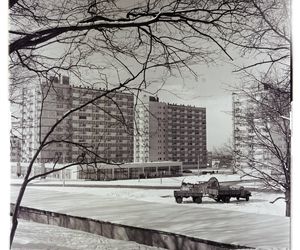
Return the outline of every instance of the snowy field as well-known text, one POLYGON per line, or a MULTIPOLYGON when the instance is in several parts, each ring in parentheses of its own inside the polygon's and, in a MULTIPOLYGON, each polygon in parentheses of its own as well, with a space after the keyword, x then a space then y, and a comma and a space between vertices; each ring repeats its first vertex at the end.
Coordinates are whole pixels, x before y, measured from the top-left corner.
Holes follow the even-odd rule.
MULTIPOLYGON (((204 175, 197 177, 194 176, 158 179, 127 180, 99 182, 100 181, 66 181, 66 186, 33 186, 27 187, 27 192, 30 193, 34 191, 38 194, 43 190, 54 191, 58 196, 61 191, 61 197, 79 195, 78 197, 91 197, 88 195, 93 195, 93 199, 100 200, 108 205, 112 200, 120 203, 131 200, 145 203, 144 207, 151 204, 162 204, 169 205, 170 209, 178 207, 189 209, 204 208, 214 210, 233 211, 245 213, 250 213, 255 216, 259 214, 273 215, 277 216, 284 217, 285 213, 285 204, 283 200, 279 200, 273 204, 269 203, 283 194, 278 193, 262 192, 252 192, 249 203, 242 199, 238 201, 232 198, 230 203, 218 203, 211 199, 207 198, 203 198, 203 204, 193 204, 191 199, 184 199, 183 204, 177 204, 173 196, 173 189, 144 189, 140 188, 84 187, 68 187, 67 184, 72 183, 77 184, 106 185, 123 185, 158 186, 162 185, 167 186, 180 186, 183 180, 188 182, 201 181, 206 181, 213 176, 217 177, 219 181, 239 181, 241 176, 235 175, 218 175, 204 175)), ((145 249, 158 249, 158 248, 141 245, 134 242, 121 241, 108 239, 103 237, 83 232, 54 226, 39 224, 31 222, 21 221, 18 229, 13 249, 31 250, 40 249, 74 250, 79 249, 121 249, 126 250, 145 249)), ((37 183, 62 184, 61 180, 51 181, 47 180, 36 181, 37 183)), ((20 186, 12 186, 13 196, 12 202, 15 202, 15 195, 20 186)), ((12 183, 22 182, 19 178, 18 180, 12 180, 12 183)), ((60 205, 63 210, 65 202, 60 205)), ((245 186, 252 183, 241 184, 245 186)))
MULTIPOLYGON (((212 237, 217 241, 222 242, 243 244, 243 243, 261 247, 266 246, 264 242, 273 242, 277 240, 276 244, 286 245, 282 240, 288 241, 288 235, 286 223, 282 224, 284 217, 284 204, 281 200, 271 205, 269 201, 275 198, 278 194, 266 193, 254 193, 249 202, 243 201, 238 202, 234 200, 230 203, 218 203, 209 199, 204 199, 202 204, 194 204, 187 198, 183 204, 177 204, 172 196, 173 190, 166 189, 162 190, 127 188, 111 188, 63 187, 35 186, 37 187, 28 187, 26 200, 30 199, 34 204, 42 204, 41 209, 56 209, 61 212, 71 211, 71 214, 86 217, 96 218, 122 224, 127 222, 140 227, 148 226, 153 229, 156 223, 160 230, 166 231, 170 230, 179 233, 183 233, 190 230, 186 228, 187 224, 191 228, 195 228, 196 232, 201 232, 201 237, 211 239, 212 232, 223 232, 212 237), (162 224, 160 218, 169 217, 177 211, 186 219, 186 223, 176 224, 183 219, 174 218, 175 222, 162 224), (234 232, 235 228, 239 228, 242 219, 245 230, 251 229, 241 242, 241 236, 236 237, 234 232), (141 215, 146 212, 151 217, 155 218, 152 223, 148 221, 141 215), (195 218, 200 214, 205 214, 200 225, 195 218), (280 230, 271 230, 279 227, 284 229, 284 239, 280 230), (117 213, 115 205, 122 207, 122 217, 119 209, 117 213), (68 202, 68 197, 73 199, 77 206, 68 202), (265 232, 268 228, 279 236, 265 232), (228 215, 232 219, 223 221, 228 215), (141 208, 150 208, 146 210, 141 213, 141 208), (94 207, 95 201, 102 201, 94 207), (243 214, 231 214, 237 211, 243 214), (259 217, 265 213, 268 217, 259 217), (202 228, 201 224, 205 225, 205 232, 202 228), (271 219, 269 215, 277 215, 271 219), (207 223, 214 222, 213 226, 207 223), (214 220, 217 215, 219 220, 214 220), (265 227, 265 221, 269 226, 265 227), (232 228, 228 229, 229 223, 232 228), (264 237, 260 236, 263 231, 264 237), (135 222, 137 217, 139 222, 135 222)), ((44 225, 22 221, 18 229, 14 249, 50 249, 64 250, 79 249, 122 249, 126 250, 135 249, 156 249, 130 242, 112 240, 83 232, 66 229, 54 226, 44 225)), ((19 187, 11 187, 15 194, 19 187)))
POLYGON ((281 216, 285 216, 285 202, 281 199, 272 204, 270 202, 275 200, 278 197, 283 195, 279 193, 259 192, 253 192, 248 202, 242 199, 238 202, 236 199, 232 198, 230 203, 218 203, 210 198, 204 197, 202 204, 193 203, 191 198, 185 199, 182 204, 177 204, 173 196, 173 189, 167 189, 162 190, 156 189, 146 189, 124 188, 104 188, 60 187, 30 187, 30 189, 44 189, 64 192, 84 194, 91 194, 99 196, 99 199, 109 197, 113 199, 129 199, 141 201, 167 204, 171 204, 175 206, 197 207, 201 206, 207 208, 235 211, 250 213, 264 214, 281 216))
MULTIPOLYGON (((86 180, 88 181, 80 180, 65 180, 65 185, 72 184, 97 185, 133 185, 140 186, 138 185, 145 186, 180 186, 183 180, 188 180, 193 182, 200 181, 200 182, 207 181, 212 177, 216 177, 220 182, 235 181, 241 181, 240 175, 236 174, 205 174, 207 175, 193 176, 187 176, 175 177, 161 178, 139 179, 120 180, 110 181, 92 181, 86 180)), ((41 184, 62 184, 64 180, 50 179, 40 179, 32 181, 32 183, 41 184)), ((11 184, 18 184, 22 183, 22 179, 21 178, 17 179, 11 179, 11 184)), ((246 180, 246 177, 241 180, 246 180)))
MULTIPOLYGON (((139 186, 152 186, 156 187, 163 186, 168 186, 176 188, 181 186, 182 181, 192 183, 207 181, 212 177, 216 177, 221 182, 241 181, 240 175, 234 174, 229 175, 225 174, 207 174, 209 175, 173 177, 167 178, 137 179, 110 181, 82 181, 84 180, 65 181, 65 186, 63 186, 62 180, 49 180, 47 179, 37 180, 33 183, 40 184, 61 184, 61 187, 50 186, 46 187, 38 186, 32 186, 27 188, 50 189, 48 190, 76 193, 85 193, 92 194, 104 197, 131 199, 140 201, 161 203, 168 204, 172 204, 175 206, 190 206, 195 207, 199 206, 209 208, 244 212, 249 213, 266 214, 284 216, 285 214, 285 203, 283 199, 281 199, 272 204, 270 202, 283 195, 282 193, 262 192, 252 192, 249 203, 243 200, 237 201, 232 197, 230 204, 218 203, 209 198, 203 198, 203 202, 201 205, 193 203, 191 199, 184 199, 183 204, 176 204, 173 195, 173 189, 157 189, 123 188, 99 188, 77 187, 68 187, 68 184, 89 185, 97 186, 98 185, 139 186)), ((259 187, 260 183, 254 181, 238 184, 250 188, 259 187)), ((10 183, 21 183, 23 179, 12 179, 10 183)), ((248 181, 252 179, 247 178, 248 181)))
POLYGON ((139 244, 129 241, 114 240, 93 234, 75 230, 72 230, 56 226, 42 224, 20 220, 13 245, 11 250, 93 250, 154 250, 163 249, 139 244))

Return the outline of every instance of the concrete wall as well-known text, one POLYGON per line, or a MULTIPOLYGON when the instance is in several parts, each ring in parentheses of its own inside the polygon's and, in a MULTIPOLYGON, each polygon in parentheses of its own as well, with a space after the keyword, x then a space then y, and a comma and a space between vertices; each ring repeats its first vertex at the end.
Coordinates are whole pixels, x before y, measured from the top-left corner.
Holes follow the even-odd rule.
MULTIPOLYGON (((246 249, 250 247, 227 244, 210 241, 162 231, 142 228, 112 223, 93 219, 74 216, 26 207, 20 207, 19 218, 40 223, 49 224, 96 234, 112 239, 134 241, 138 243, 152 246, 165 248, 175 250, 196 250, 201 249, 205 250, 238 249, 246 249)), ((11 213, 14 209, 14 204, 11 204, 11 213)))

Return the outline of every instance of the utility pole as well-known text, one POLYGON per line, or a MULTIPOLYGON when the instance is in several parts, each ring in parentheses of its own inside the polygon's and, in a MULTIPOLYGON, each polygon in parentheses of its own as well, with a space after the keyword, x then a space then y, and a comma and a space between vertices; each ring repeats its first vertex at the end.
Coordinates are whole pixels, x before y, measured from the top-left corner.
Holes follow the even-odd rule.
POLYGON ((162 172, 160 170, 160 184, 162 184, 162 172))
MULTIPOLYGON (((65 187, 65 169, 63 169, 62 172, 63 183, 63 187, 65 187)), ((62 165, 64 162, 64 156, 62 156, 62 152, 60 153, 62 157, 62 165)))

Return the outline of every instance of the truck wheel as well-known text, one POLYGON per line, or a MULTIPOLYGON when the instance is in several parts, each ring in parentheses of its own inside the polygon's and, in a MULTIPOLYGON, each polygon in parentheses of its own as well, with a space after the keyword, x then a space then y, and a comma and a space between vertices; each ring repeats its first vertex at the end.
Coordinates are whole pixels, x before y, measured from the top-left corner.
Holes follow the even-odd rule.
POLYGON ((196 197, 195 200, 195 202, 199 204, 202 203, 202 198, 200 197, 196 197))
POLYGON ((249 196, 246 196, 246 201, 249 201, 249 196))
POLYGON ((220 200, 225 203, 226 201, 226 197, 221 197, 220 200))
POLYGON ((222 200, 220 199, 222 198, 218 197, 214 199, 215 201, 220 202, 222 200))
POLYGON ((182 199, 183 201, 182 197, 177 197, 175 198, 177 203, 182 203, 182 199))
POLYGON ((230 197, 227 197, 227 196, 223 198, 223 202, 225 203, 229 203, 230 201, 230 197))
POLYGON ((192 197, 193 202, 195 203, 196 202, 196 198, 198 197, 192 197))
POLYGON ((238 195, 236 198, 239 202, 240 198, 238 195))

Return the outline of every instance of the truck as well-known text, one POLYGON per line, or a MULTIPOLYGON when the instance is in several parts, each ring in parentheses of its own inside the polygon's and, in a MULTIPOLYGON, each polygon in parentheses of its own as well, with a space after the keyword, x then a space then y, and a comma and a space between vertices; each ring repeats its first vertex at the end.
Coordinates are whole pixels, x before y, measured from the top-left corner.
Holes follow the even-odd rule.
POLYGON ((235 187, 231 186, 220 185, 219 181, 215 177, 211 177, 207 182, 199 182, 194 184, 183 182, 182 183, 180 190, 175 190, 174 193, 175 201, 182 204, 183 198, 187 198, 192 197, 193 202, 198 203, 202 203, 202 198, 207 197, 211 198, 218 202, 229 203, 231 198, 235 197, 238 201, 240 198, 244 198, 248 202, 251 195, 251 192, 242 186, 235 187))

